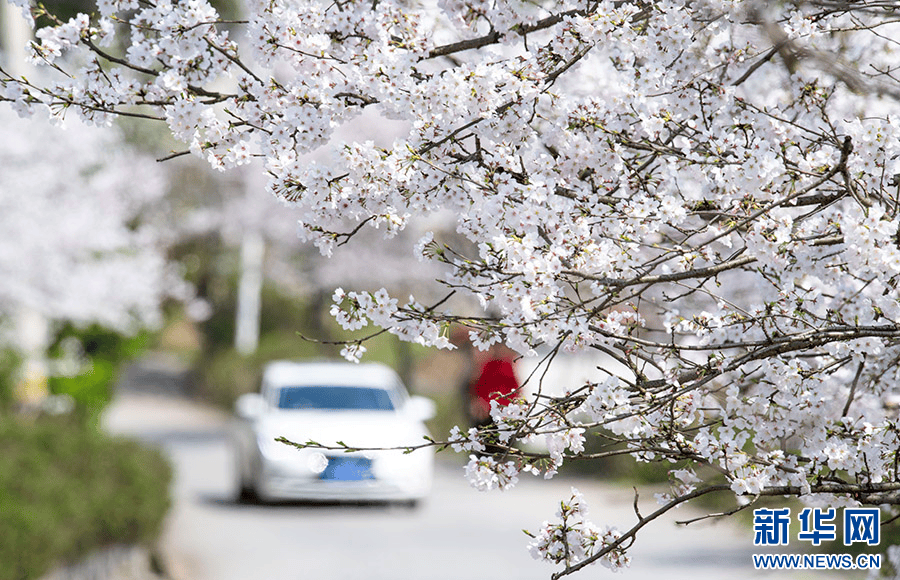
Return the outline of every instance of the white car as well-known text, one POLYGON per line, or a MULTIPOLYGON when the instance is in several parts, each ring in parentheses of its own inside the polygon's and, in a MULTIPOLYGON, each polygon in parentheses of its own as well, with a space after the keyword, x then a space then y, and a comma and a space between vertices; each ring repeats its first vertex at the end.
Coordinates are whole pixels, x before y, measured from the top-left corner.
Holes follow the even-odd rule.
POLYGON ((410 396, 397 374, 387 366, 376 363, 357 364, 341 362, 299 362, 277 361, 268 364, 264 370, 260 393, 241 395, 235 406, 238 419, 233 439, 236 456, 236 469, 239 498, 257 498, 263 501, 294 500, 330 501, 404 501, 413 505, 428 494, 432 483, 434 451, 429 447, 410 452, 383 449, 420 445, 429 434, 424 422, 434 416, 435 405, 429 398, 410 396), (279 436, 300 444, 313 441, 323 446, 342 445, 380 450, 343 451, 308 448, 302 449, 275 441, 279 436))

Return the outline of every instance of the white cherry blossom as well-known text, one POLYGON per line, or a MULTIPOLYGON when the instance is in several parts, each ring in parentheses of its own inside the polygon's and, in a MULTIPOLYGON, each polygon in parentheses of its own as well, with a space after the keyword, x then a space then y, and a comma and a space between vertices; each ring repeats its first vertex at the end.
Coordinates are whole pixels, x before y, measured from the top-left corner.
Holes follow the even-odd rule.
MULTIPOLYGON (((63 75, 43 85, 0 72, 0 98, 23 116, 48 108, 57 117, 71 111, 98 125, 125 114, 165 124, 188 152, 225 171, 262 158, 268 192, 295 208, 301 237, 324 255, 400 239, 423 266, 435 267, 435 284, 404 301, 393 297, 378 283, 337 292, 330 312, 348 330, 373 326, 426 346, 450 349, 449 334, 459 325, 482 350, 499 341, 523 356, 596 351, 615 360, 620 370, 602 369, 581 384, 534 385, 535 397, 494 413, 495 426, 451 438, 460 451, 480 453, 476 441, 500 451, 471 459, 466 473, 478 489, 508 488, 523 470, 551 477, 568 461, 590 457, 589 440, 618 447, 640 461, 662 461, 677 471, 663 510, 713 490, 730 489, 743 501, 759 495, 793 495, 810 502, 898 505, 898 416, 892 405, 900 385, 900 88, 895 78, 897 25, 889 6, 733 0, 614 2, 443 0, 437 3, 250 0, 241 23, 223 23, 207 1, 103 2, 96 15, 82 15, 41 31, 33 53, 63 75), (400 132, 380 140, 351 131, 365 114, 392 121, 400 132), (541 441, 545 448, 529 456, 517 445, 541 441)), ((627 557, 609 531, 583 524, 568 553, 560 552, 562 523, 543 530, 535 553, 562 566, 561 575, 598 560, 618 567, 627 557)), ((364 345, 350 343, 344 355, 356 361, 364 345)), ((365 273, 382 271, 376 258, 365 273)))

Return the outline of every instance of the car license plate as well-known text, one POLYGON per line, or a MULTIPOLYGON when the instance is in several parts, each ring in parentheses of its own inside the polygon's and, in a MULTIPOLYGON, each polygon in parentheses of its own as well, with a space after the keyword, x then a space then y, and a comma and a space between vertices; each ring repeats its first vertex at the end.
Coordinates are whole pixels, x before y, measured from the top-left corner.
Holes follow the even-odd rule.
POLYGON ((320 480, 347 481, 357 481, 361 480, 374 479, 371 468, 372 464, 372 460, 362 457, 347 457, 337 456, 335 457, 328 457, 328 464, 326 468, 320 475, 320 480))

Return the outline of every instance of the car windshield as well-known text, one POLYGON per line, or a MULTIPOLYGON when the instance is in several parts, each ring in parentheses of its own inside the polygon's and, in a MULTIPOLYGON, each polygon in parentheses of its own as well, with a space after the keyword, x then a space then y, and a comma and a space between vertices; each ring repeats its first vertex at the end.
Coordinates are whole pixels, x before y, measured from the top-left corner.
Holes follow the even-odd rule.
POLYGON ((395 410, 388 390, 376 388, 341 386, 295 386, 281 388, 278 403, 278 408, 283 409, 342 410, 366 410, 389 411, 395 410))

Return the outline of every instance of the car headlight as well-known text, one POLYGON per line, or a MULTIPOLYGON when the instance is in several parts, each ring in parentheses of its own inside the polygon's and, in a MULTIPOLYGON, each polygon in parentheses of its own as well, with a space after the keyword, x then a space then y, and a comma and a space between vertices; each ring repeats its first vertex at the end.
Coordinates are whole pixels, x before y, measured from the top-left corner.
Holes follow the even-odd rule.
POLYGON ((312 472, 316 474, 320 474, 327 468, 329 461, 327 457, 320 451, 316 451, 311 453, 310 453, 307 461, 307 465, 312 472))

